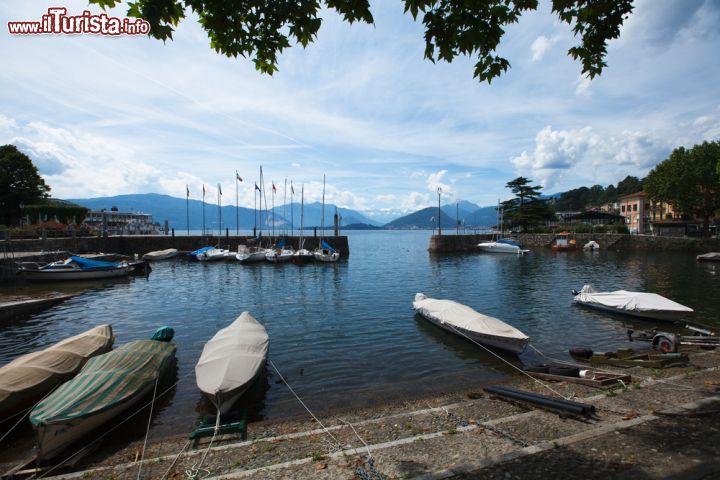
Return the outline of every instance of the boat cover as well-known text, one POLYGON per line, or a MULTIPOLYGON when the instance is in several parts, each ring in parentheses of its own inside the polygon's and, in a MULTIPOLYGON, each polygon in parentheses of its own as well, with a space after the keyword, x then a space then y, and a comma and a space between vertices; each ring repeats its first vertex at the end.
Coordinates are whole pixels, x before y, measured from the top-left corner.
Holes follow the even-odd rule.
POLYGON ((617 310, 631 312, 685 312, 690 313, 694 310, 657 294, 651 293, 636 292, 621 290, 610 292, 601 292, 597 290, 590 285, 584 285, 578 295, 574 297, 575 302, 602 307, 606 307, 617 310))
POLYGON ((145 259, 166 258, 167 257, 173 256, 178 253, 178 249, 170 248, 158 251, 151 251, 143 255, 144 260, 145 259))
POLYGON ((195 369, 197 384, 201 391, 213 397, 223 393, 229 393, 244 386, 254 378, 265 363, 269 344, 269 338, 266 330, 249 312, 245 311, 230 325, 222 329, 210 340, 205 345, 195 369))
POLYGON ((698 261, 720 261, 720 252, 709 252, 709 253, 698 255, 697 258, 698 261))
POLYGON ((498 243, 505 244, 521 248, 521 246, 515 241, 510 239, 502 238, 503 239, 499 239, 495 242, 498 243))
POLYGON ((111 325, 101 325, 76 336, 64 340, 44 350, 27 354, 16 359, 0 369, 0 419, 7 415, 24 407, 27 408, 39 400, 53 388, 77 373, 88 358, 107 351, 111 348, 114 340, 111 325))
POLYGON ((116 268, 121 265, 117 262, 109 262, 97 260, 88 259, 83 257, 75 256, 71 256, 70 260, 78 265, 83 270, 101 269, 116 268))
POLYGON ((210 246, 206 246, 191 252, 189 255, 191 256, 195 256, 199 254, 204 253, 215 248, 216 247, 210 246))
POLYGON ((139 393, 153 387, 158 376, 168 369, 172 364, 176 348, 174 344, 151 340, 140 340, 128 343, 111 352, 90 359, 75 378, 65 383, 38 404, 30 413, 30 420, 33 425, 60 423, 90 415, 109 409, 134 397, 139 393))
POLYGON ((434 319, 443 324, 447 323, 469 331, 481 334, 499 336, 523 340, 530 338, 517 329, 496 318, 482 314, 467 306, 451 300, 427 298, 423 293, 417 293, 412 307, 422 315, 434 319))
POLYGON ((326 242, 323 240, 321 240, 322 247, 328 250, 332 253, 335 253, 335 249, 326 242))

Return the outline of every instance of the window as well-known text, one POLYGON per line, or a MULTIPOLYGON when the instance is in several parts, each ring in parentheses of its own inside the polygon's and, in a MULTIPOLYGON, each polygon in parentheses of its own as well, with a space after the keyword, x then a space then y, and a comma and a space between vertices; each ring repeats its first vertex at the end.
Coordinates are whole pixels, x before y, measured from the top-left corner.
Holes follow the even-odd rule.
POLYGON ((638 210, 638 206, 637 203, 635 204, 633 204, 633 211, 637 211, 638 210))
POLYGON ((626 208, 625 204, 624 206, 623 204, 621 207, 621 212, 625 212, 626 208))

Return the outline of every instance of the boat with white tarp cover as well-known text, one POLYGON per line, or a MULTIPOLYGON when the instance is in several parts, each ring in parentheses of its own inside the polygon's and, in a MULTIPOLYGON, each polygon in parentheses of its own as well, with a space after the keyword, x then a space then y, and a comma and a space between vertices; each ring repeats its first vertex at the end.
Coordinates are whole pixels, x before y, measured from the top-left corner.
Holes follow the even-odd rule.
POLYGON ((227 413, 244 392, 248 389, 259 375, 266 361, 269 345, 269 339, 266 329, 246 310, 230 325, 220 330, 205 345, 195 368, 197 385, 216 407, 221 415, 227 413))
POLYGON ((107 352, 111 349, 114 339, 111 326, 106 324, 91 329, 78 335, 66 339, 44 350, 30 353, 17 358, 0 369, 0 419, 7 418, 23 409, 31 407, 56 387, 74 376, 91 357, 107 352))
POLYGON ((579 292, 573 291, 575 303, 600 310, 646 318, 674 321, 694 312, 693 309, 654 293, 650 293, 621 290, 609 292, 603 292, 585 284, 579 292))
POLYGON ((156 261, 168 259, 173 258, 178 255, 179 251, 173 247, 168 249, 162 250, 149 252, 143 255, 141 259, 151 261, 156 261))
POLYGON ((430 322, 448 331, 470 339, 480 344, 516 353, 522 353, 529 341, 529 337, 514 327, 496 318, 479 313, 470 307, 451 300, 427 298, 423 293, 417 293, 413 305, 415 311, 430 322))
POLYGON ((30 420, 36 432, 38 460, 50 460, 94 431, 112 421, 116 417, 139 405, 141 400, 152 393, 159 379, 174 367, 176 346, 170 342, 174 333, 170 327, 162 327, 153 335, 153 339, 133 341, 105 354, 94 357, 88 361, 77 376, 59 387, 35 406, 30 414, 30 420))

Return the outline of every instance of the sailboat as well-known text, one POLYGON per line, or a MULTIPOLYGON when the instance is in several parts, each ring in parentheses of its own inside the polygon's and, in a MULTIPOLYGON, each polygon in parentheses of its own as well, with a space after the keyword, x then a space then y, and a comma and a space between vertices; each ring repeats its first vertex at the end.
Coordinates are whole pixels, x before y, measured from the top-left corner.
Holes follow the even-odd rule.
POLYGON ((304 248, 304 184, 301 188, 301 220, 299 241, 298 245, 299 249, 293 254, 292 261, 293 263, 298 264, 308 263, 314 260, 314 253, 304 248))
MULTIPOLYGON (((262 238, 262 233, 260 230, 260 234, 253 239, 254 246, 238 246, 238 252, 235 256, 238 261, 244 264, 251 263, 261 262, 265 260, 265 256, 269 249, 262 248, 261 242, 262 238)), ((256 195, 260 198, 260 223, 262 228, 262 189, 255 184, 254 195, 257 190, 261 193, 256 195)), ((257 202, 255 199, 254 217, 255 223, 254 232, 258 231, 257 230, 258 219, 257 202)), ((262 171, 262 166, 260 166, 260 183, 262 188, 264 188, 263 176, 262 171)))
POLYGON ((293 250, 286 248, 286 240, 284 237, 274 245, 273 248, 266 252, 265 257, 266 260, 272 263, 283 263, 291 260, 293 256, 294 252, 293 250))
POLYGON ((319 247, 315 250, 314 255, 315 259, 321 262, 336 262, 340 259, 340 254, 322 238, 325 226, 324 220, 325 220, 324 210, 325 204, 325 176, 324 174, 323 179, 322 215, 321 218, 321 234, 319 247))
POLYGON ((510 239, 502 238, 503 230, 503 209, 499 208, 499 216, 500 234, 496 239, 488 242, 482 242, 477 245, 480 250, 489 253, 506 253, 522 255, 530 251, 524 248, 514 240, 510 239))

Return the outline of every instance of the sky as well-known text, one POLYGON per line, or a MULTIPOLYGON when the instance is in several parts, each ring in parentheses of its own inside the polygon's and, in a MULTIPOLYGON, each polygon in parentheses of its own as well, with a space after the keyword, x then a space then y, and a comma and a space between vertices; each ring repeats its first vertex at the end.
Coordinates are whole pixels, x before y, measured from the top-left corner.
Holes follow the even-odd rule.
MULTIPOLYGON (((261 165, 268 193, 272 181, 277 187, 276 205, 282 203, 285 180, 305 187, 305 201, 320 201, 323 191, 323 175, 327 176, 326 202, 359 211, 376 220, 386 220, 436 204, 439 186, 444 204, 466 199, 484 207, 510 195, 504 184, 521 174, 553 193, 583 186, 615 184, 627 175, 643 176, 675 148, 720 139, 720 4, 714 0, 638 0, 618 39, 609 43, 606 70, 592 81, 581 76, 581 65, 566 54, 576 42, 569 27, 551 13, 549 0, 508 28, 497 53, 508 59, 512 67, 489 85, 472 78, 474 58, 457 57, 451 64, 424 60, 423 25, 404 12, 401 0, 372 1, 375 25, 344 23, 334 11, 326 11, 316 42, 304 49, 296 44, 279 55, 279 71, 272 76, 257 73, 251 60, 217 55, 192 13, 179 24, 173 40, 165 43, 143 36, 49 35, 9 35, 7 21, 39 20, 49 7, 64 6, 70 14, 101 13, 100 8, 82 1, 4 0, 0 5, 0 144, 12 143, 32 158, 56 198, 81 198, 155 192, 184 198, 187 184, 191 198, 201 199, 204 184, 210 199, 216 199, 216 184, 222 184, 222 204, 235 205, 235 171, 244 179, 238 186, 241 206, 252 207, 261 165)), ((108 11, 111 16, 126 17, 127 3, 108 11)))

